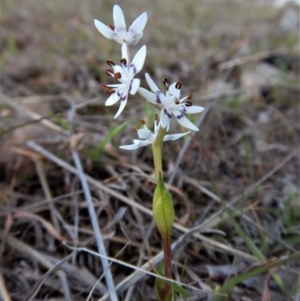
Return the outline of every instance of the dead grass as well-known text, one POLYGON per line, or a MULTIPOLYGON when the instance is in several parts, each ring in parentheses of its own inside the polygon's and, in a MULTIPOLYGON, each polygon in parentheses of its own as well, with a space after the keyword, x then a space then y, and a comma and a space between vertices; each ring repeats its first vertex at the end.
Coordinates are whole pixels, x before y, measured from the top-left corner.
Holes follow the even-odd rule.
MULTIPOLYGON (((93 251, 97 249, 86 202, 72 158, 69 138, 71 128, 66 115, 71 105, 93 100, 89 105, 77 109, 73 122, 73 132, 81 134, 76 150, 80 156, 105 244, 107 255, 125 263, 151 271, 150 259, 154 265, 161 259, 159 235, 152 223, 151 203, 154 186, 151 150, 146 148, 133 152, 119 151, 118 146, 133 141, 132 125, 138 125, 138 118, 151 119, 154 111, 137 97, 131 99, 131 103, 117 121, 112 120, 117 107, 104 107, 106 95, 99 90, 105 82, 106 59, 118 60, 119 50, 113 42, 105 40, 94 28, 92 20, 97 18, 107 23, 111 21, 112 4, 108 1, 22 1, 22 6, 15 0, 2 2, 0 47, 1 89, 0 226, 1 230, 0 291, 7 292, 12 300, 24 300, 24 296, 32 296, 33 300, 69 300, 85 300, 91 291, 93 300, 104 300, 107 289, 104 277, 93 287, 104 271, 98 257, 83 251, 73 252, 69 247, 85 247, 93 251), (111 140, 96 157, 94 150, 116 127, 126 122, 127 128, 111 140)), ((187 285, 192 297, 186 300, 209 300, 208 292, 215 292, 227 281, 256 267, 259 261, 239 234, 221 203, 225 200, 245 234, 264 255, 266 264, 299 253, 300 218, 299 197, 299 47, 299 37, 294 27, 282 28, 287 11, 297 11, 292 5, 278 11, 263 1, 200 1, 141 1, 131 0, 128 7, 121 3, 129 24, 141 11, 147 11, 149 18, 142 42, 147 45, 147 60, 140 77, 145 88, 144 72, 149 72, 157 82, 165 76, 172 82, 179 79, 183 84, 182 94, 194 93, 193 102, 208 108, 201 116, 192 117, 201 128, 194 136, 164 145, 164 164, 165 176, 174 199, 176 218, 173 240, 175 245, 174 260, 176 280, 187 285)), ((298 300, 299 259, 244 280, 235 286, 227 300, 265 300, 269 288, 271 300, 298 300), (276 272, 284 284, 281 289, 272 276, 276 272)), ((154 278, 139 271, 134 272, 119 262, 112 264, 111 271, 121 300, 155 300, 153 289, 154 278)))

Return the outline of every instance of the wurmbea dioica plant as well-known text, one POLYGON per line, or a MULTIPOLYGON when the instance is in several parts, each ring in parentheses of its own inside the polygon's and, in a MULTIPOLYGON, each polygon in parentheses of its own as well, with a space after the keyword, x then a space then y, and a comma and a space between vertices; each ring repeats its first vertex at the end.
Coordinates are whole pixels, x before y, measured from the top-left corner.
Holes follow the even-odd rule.
MULTIPOLYGON (((172 198, 163 181, 162 158, 161 150, 163 141, 176 140, 190 133, 192 131, 176 134, 166 134, 170 128, 170 124, 172 120, 176 120, 184 127, 194 131, 199 130, 184 114, 194 114, 202 112, 204 108, 200 106, 194 106, 191 101, 193 95, 191 94, 180 99, 181 83, 176 82, 169 85, 166 79, 163 80, 166 90, 166 95, 161 91, 146 72, 145 76, 151 91, 144 88, 140 87, 140 79, 134 78, 143 67, 146 56, 146 45, 142 46, 131 61, 129 50, 129 45, 136 45, 143 35, 143 31, 147 22, 147 14, 143 13, 134 21, 127 31, 123 12, 119 6, 115 5, 113 9, 113 14, 114 24, 110 24, 106 25, 96 19, 94 22, 96 27, 106 38, 114 40, 122 45, 120 65, 115 65, 113 61, 109 60, 106 63, 112 68, 105 71, 107 75, 119 81, 119 83, 115 84, 103 85, 103 89, 110 95, 106 101, 106 106, 111 106, 120 101, 120 105, 115 117, 116 118, 122 113, 128 101, 128 94, 134 95, 138 93, 161 112, 155 116, 153 132, 148 129, 144 121, 140 120, 142 127, 141 129, 136 129, 139 139, 134 139, 131 145, 120 146, 121 149, 130 150, 134 150, 148 145, 152 145, 155 172, 157 183, 153 199, 153 215, 162 238, 162 244, 164 252, 164 276, 172 279, 171 237, 171 233, 175 216, 174 211, 172 198)), ((173 297, 170 285, 164 282, 156 282, 156 294, 159 300, 169 300, 173 297)))

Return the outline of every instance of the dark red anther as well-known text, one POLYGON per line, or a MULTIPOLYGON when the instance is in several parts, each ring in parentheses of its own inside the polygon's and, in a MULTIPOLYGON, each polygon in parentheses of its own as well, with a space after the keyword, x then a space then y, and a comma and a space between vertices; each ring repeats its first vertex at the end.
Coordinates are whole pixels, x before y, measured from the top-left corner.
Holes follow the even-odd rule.
POLYGON ((114 74, 114 78, 116 79, 120 79, 121 78, 121 74, 122 73, 118 72, 114 74))
POLYGON ((115 91, 109 87, 105 85, 103 85, 101 86, 102 90, 104 90, 107 94, 111 94, 115 93, 115 91))
POLYGON ((176 105, 180 104, 180 101, 178 99, 175 99, 175 104, 178 104, 176 105))
POLYGON ((141 125, 145 125, 146 123, 143 119, 139 119, 139 121, 141 125))
POLYGON ((168 82, 167 78, 163 78, 163 83, 166 87, 167 86, 169 85, 168 82))
POLYGON ((181 82, 177 82, 175 86, 176 89, 180 90, 182 86, 181 82))
POLYGON ((114 76, 113 72, 109 69, 105 69, 107 70, 105 72, 107 76, 109 76, 113 77, 114 76))
POLYGON ((185 104, 187 108, 188 107, 191 107, 193 105, 192 102, 188 101, 187 100, 185 104))
POLYGON ((154 118, 157 122, 158 118, 158 116, 157 112, 154 116, 154 118))
POLYGON ((110 23, 107 24, 107 25, 110 29, 114 30, 115 28, 114 24, 110 23))
POLYGON ((122 65, 123 64, 126 65, 127 64, 127 60, 124 58, 123 57, 120 61, 122 65))
POLYGON ((192 99, 193 95, 194 94, 189 94, 187 98, 188 100, 192 99))
POLYGON ((109 66, 111 66, 111 67, 115 65, 113 61, 112 60, 108 60, 106 61, 109 66))
POLYGON ((136 126, 133 126, 133 131, 134 129, 137 133, 138 131, 138 130, 136 126))

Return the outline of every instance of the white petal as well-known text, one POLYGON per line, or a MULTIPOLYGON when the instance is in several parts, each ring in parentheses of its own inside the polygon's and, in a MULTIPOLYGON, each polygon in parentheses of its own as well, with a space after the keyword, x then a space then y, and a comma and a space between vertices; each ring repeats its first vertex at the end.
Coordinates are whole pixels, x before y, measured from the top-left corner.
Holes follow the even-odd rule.
POLYGON ((131 74, 135 75, 137 73, 141 70, 144 64, 144 63, 146 56, 146 45, 142 46, 140 50, 137 52, 130 65, 130 68, 131 74))
POLYGON ((151 132, 145 125, 144 128, 138 130, 138 135, 140 139, 142 139, 146 140, 151 136, 151 132))
POLYGON ((121 50, 122 54, 122 59, 125 58, 127 63, 129 62, 129 60, 128 47, 126 43, 125 42, 123 43, 122 44, 121 50))
POLYGON ((182 112, 175 110, 172 111, 173 114, 176 118, 179 123, 183 126, 187 128, 192 130, 197 131, 199 130, 190 120, 186 118, 182 112))
POLYGON ((180 96, 180 89, 175 88, 175 87, 177 83, 172 83, 174 84, 171 84, 167 92, 167 99, 172 100, 172 101, 179 100, 180 96))
POLYGON ((138 90, 139 93, 148 101, 153 104, 157 104, 156 100, 157 98, 155 94, 150 92, 147 90, 141 87, 138 90))
POLYGON ((126 34, 126 25, 124 16, 122 10, 119 5, 114 5, 113 10, 113 18, 114 22, 115 30, 119 35, 123 35, 126 34))
POLYGON ((132 150, 138 149, 138 148, 146 146, 152 143, 148 141, 144 141, 135 139, 134 142, 135 143, 131 145, 121 146, 120 147, 121 149, 132 150))
POLYGON ((172 114, 167 108, 163 108, 161 111, 160 116, 160 122, 162 127, 164 128, 168 127, 172 116, 172 114))
POLYGON ((140 34, 132 38, 132 37, 128 35, 130 34, 127 34, 126 41, 128 45, 136 45, 142 37, 143 35, 143 33, 140 33, 140 34))
POLYGON ((179 100, 180 103, 184 102, 188 97, 188 96, 185 97, 179 100))
POLYGON ((138 144, 140 146, 145 146, 151 144, 151 142, 147 140, 144 141, 144 140, 135 139, 133 140, 134 144, 138 144))
POLYGON ((120 97, 117 93, 116 91, 115 93, 111 94, 109 98, 106 101, 105 106, 109 106, 113 105, 117 102, 119 101, 120 97))
POLYGON ((143 34, 143 31, 147 22, 148 16, 147 18, 147 13, 143 13, 135 20, 129 28, 128 30, 127 41, 128 39, 128 44, 135 45, 139 41, 143 34))
POLYGON ((112 66, 114 73, 118 73, 118 72, 122 73, 123 71, 122 67, 118 65, 113 65, 115 66, 112 66))
POLYGON ((94 20, 94 23, 99 32, 104 36, 109 39, 113 39, 113 38, 115 34, 113 30, 112 30, 104 24, 101 22, 97 20, 94 20))
POLYGON ((155 93, 158 91, 160 91, 159 89, 151 78, 147 72, 145 75, 145 77, 149 86, 151 90, 155 93))
POLYGON ((136 94, 136 93, 140 86, 140 79, 133 79, 130 85, 129 90, 130 94, 132 95, 136 94))
POLYGON ((166 135, 163 139, 163 141, 168 141, 173 140, 171 141, 179 139, 184 136, 190 133, 192 131, 189 131, 184 133, 174 134, 166 135))
POLYGON ((132 145, 128 145, 120 146, 119 148, 127 150, 135 150, 139 148, 140 146, 137 144, 130 144, 132 145))
POLYGON ((126 86, 126 84, 109 84, 105 86, 108 86, 106 87, 117 88, 119 90, 124 90, 124 89, 126 86))
POLYGON ((185 106, 185 112, 188 114, 194 114, 202 112, 205 108, 200 106, 189 106, 191 107, 185 106))
POLYGON ((121 97, 120 106, 114 118, 115 119, 121 114, 125 107, 127 103, 128 95, 127 96, 127 91, 123 93, 121 97))

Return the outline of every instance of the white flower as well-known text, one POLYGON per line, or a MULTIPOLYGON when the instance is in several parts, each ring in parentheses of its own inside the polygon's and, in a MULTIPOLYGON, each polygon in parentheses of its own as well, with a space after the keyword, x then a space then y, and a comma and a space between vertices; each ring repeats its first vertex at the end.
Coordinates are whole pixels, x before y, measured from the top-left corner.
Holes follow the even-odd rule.
MULTIPOLYGON (((151 132, 147 127, 143 121, 142 120, 143 125, 142 129, 137 130, 138 135, 140 139, 135 139, 133 140, 133 144, 130 145, 120 146, 121 149, 132 150, 134 150, 147 145, 152 144, 155 140, 157 136, 159 130, 160 124, 155 119, 154 126, 154 132, 151 132)), ((178 134, 174 134, 166 135, 164 136, 163 141, 177 140, 178 139, 190 133, 190 131, 187 132, 178 134)))
POLYGON ((160 118, 161 124, 163 128, 168 128, 172 115, 176 117, 178 122, 183 126, 192 130, 198 131, 199 129, 190 121, 185 117, 184 113, 190 114, 194 114, 202 112, 206 108, 199 106, 193 106, 189 100, 192 98, 192 94, 184 98, 180 99, 180 95, 181 83, 179 82, 174 83, 169 86, 165 83, 167 85, 168 89, 165 95, 161 92, 149 75, 146 72, 145 76, 149 86, 154 93, 152 93, 147 90, 143 88, 139 88, 139 93, 148 101, 157 107, 161 109, 160 118))
POLYGON ((112 95, 107 99, 105 106, 110 106, 116 103, 121 100, 119 109, 114 118, 118 117, 124 109, 127 103, 128 97, 128 92, 133 95, 136 93, 140 85, 140 79, 134 79, 134 77, 142 68, 145 60, 146 54, 146 46, 144 45, 136 54, 131 63, 129 61, 129 56, 127 46, 124 42, 122 48, 122 55, 121 66, 116 65, 111 61, 107 61, 108 65, 112 67, 113 71, 109 69, 105 70, 107 75, 119 80, 120 84, 113 84, 105 85, 102 87, 107 93, 112 95))
POLYGON ((129 45, 136 45, 142 36, 144 28, 147 22, 147 13, 141 14, 132 24, 129 28, 127 33, 125 19, 123 13, 119 5, 114 5, 113 12, 114 25, 110 24, 108 26, 97 20, 93 20, 96 27, 100 32, 104 36, 109 39, 113 39, 121 44, 125 43, 129 45))

